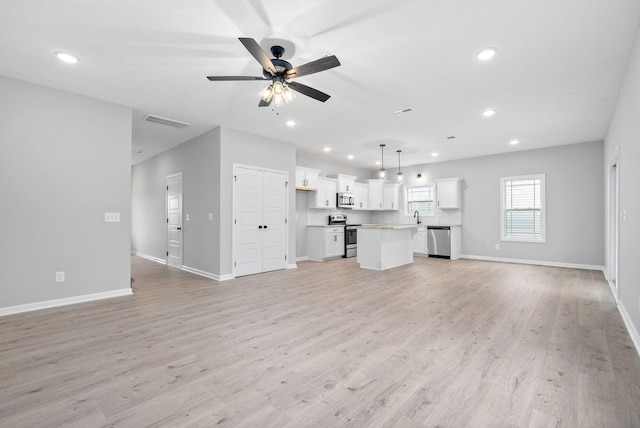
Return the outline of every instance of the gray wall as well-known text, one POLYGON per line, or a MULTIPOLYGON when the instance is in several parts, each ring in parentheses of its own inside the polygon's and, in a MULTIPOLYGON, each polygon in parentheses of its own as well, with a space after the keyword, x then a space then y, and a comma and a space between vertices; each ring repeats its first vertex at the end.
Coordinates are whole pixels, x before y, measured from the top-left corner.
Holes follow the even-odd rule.
POLYGON ((220 175, 219 160, 219 129, 214 129, 174 148, 136 165, 132 169, 132 251, 165 260, 167 248, 166 176, 181 172, 183 181, 183 265, 214 274, 219 271, 219 229, 217 225, 219 221, 219 179, 220 175), (209 212, 214 214, 214 221, 208 219, 209 212), (186 214, 189 214, 190 220, 186 222, 186 214))
POLYGON ((289 172, 289 176, 288 245, 287 256, 288 264, 295 263, 296 240, 295 233, 295 175, 296 157, 295 146, 282 142, 228 128, 221 128, 220 199, 220 275, 231 275, 233 268, 232 242, 233 204, 233 164, 239 164, 289 172))
POLYGON ((2 147, 0 166, 1 198, 4 202, 0 224, 0 260, 0 308, 130 288, 130 215, 131 109, 121 106, 0 76, 0 140, 2 147), (104 212, 120 212, 121 223, 104 223, 104 212), (66 271, 66 282, 55 283, 55 271, 66 271))
MULTIPOLYGON (((627 209, 627 221, 619 224, 619 302, 635 327, 636 332, 640 331, 640 224, 640 200, 638 188, 640 180, 640 32, 636 37, 615 110, 605 141, 604 173, 606 177, 608 168, 618 152, 619 166, 619 209, 627 209)), ((609 267, 609 251, 607 247, 607 267, 609 267)))
POLYGON ((347 164, 340 164, 323 159, 323 153, 312 153, 298 151, 296 157, 296 165, 320 170, 320 176, 334 175, 339 173, 343 174, 356 176, 358 181, 370 178, 372 173, 370 170, 351 166, 347 164))
POLYGON ((166 176, 178 172, 183 173, 183 265, 225 278, 233 274, 233 164, 239 164, 288 172, 291 183, 289 187, 289 210, 288 263, 295 263, 295 187, 293 183, 295 176, 295 149, 293 145, 226 128, 217 128, 133 167, 132 192, 133 223, 132 232, 132 249, 137 252, 161 259, 166 259, 167 237, 166 225, 165 184, 166 176), (210 212, 214 214, 213 222, 207 219, 210 212), (186 214, 190 214, 190 222, 184 221, 186 214))
MULTIPOLYGON (((558 263, 604 266, 604 211, 602 206, 604 198, 604 182, 602 176, 603 142, 592 142, 536 150, 520 151, 511 153, 407 167, 403 168, 406 185, 431 183, 440 178, 462 177, 462 253, 466 255, 558 263), (500 177, 533 174, 546 174, 546 211, 547 243, 500 242, 500 177), (419 182, 416 177, 418 172, 423 175, 419 182), (500 250, 495 250, 495 244, 500 244, 500 250)), ((391 216, 396 216, 396 221, 405 222, 406 218, 397 219, 400 213, 385 214, 386 221, 392 221, 391 216)))

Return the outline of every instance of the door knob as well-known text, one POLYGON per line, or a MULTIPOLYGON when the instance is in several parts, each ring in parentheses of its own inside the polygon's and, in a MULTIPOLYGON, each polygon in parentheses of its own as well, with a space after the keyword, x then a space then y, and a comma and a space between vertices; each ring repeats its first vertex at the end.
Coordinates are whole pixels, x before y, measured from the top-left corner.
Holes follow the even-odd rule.
POLYGON ((266 225, 264 225, 264 229, 267 229, 268 226, 266 225))
POLYGON ((264 227, 261 225, 259 225, 258 228, 261 229, 264 227))
POLYGON ((181 227, 177 227, 176 230, 182 230, 182 228, 181 227))

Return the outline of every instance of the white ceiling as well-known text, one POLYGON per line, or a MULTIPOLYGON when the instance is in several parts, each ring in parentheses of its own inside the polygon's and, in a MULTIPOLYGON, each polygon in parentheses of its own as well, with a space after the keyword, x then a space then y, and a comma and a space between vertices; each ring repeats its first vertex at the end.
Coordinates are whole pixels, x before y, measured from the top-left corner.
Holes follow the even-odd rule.
POLYGON ((300 150, 337 162, 370 169, 380 157, 379 143, 386 143, 385 157, 392 167, 397 160, 395 149, 403 150, 402 165, 408 165, 604 139, 640 18, 639 0, 450 0, 437 2, 422 0, 323 0, 286 2, 267 0, 178 1, 162 0, 19 0, 0 4, 0 74, 129 106, 134 108, 132 163, 136 163, 220 125, 296 144, 300 150), (325 104, 299 94, 295 101, 276 110, 256 107, 265 81, 209 82, 206 75, 261 75, 261 67, 236 38, 253 37, 267 51, 275 39, 287 48, 284 57, 296 66, 329 54, 337 55, 342 66, 296 80, 333 96, 325 104), (140 120, 149 113, 194 124, 181 130, 140 120), (475 55, 485 47, 497 47, 498 53, 492 61, 479 62, 475 55), (59 62, 53 52, 66 51, 80 58, 75 66, 59 62), (489 107, 498 112, 489 120, 480 114, 489 107), (391 113, 409 106, 414 111, 400 115, 391 113), (298 123, 291 129, 284 124, 290 118, 298 123), (507 143, 513 138, 521 141, 516 147, 507 143), (321 149, 329 145, 333 150, 326 155, 321 149))

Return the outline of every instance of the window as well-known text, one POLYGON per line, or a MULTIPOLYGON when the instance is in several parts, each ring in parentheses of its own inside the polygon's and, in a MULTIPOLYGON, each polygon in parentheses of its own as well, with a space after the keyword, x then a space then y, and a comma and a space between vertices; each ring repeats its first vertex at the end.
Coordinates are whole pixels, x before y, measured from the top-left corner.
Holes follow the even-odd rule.
POLYGON ((406 192, 406 199, 407 203, 406 207, 408 215, 413 215, 415 211, 419 212, 421 217, 424 216, 434 216, 434 185, 429 186, 407 187, 406 192))
POLYGON ((545 221, 545 178, 544 174, 537 175, 501 178, 501 240, 506 241, 539 242, 546 242, 545 221))

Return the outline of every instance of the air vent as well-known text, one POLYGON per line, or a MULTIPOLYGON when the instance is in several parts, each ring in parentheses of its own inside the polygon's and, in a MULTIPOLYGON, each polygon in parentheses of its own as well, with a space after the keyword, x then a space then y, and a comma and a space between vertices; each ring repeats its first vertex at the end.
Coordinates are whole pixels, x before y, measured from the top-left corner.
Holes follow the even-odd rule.
POLYGON ((183 122, 162 117, 150 114, 149 114, 143 118, 144 121, 156 123, 173 127, 178 128, 183 128, 192 125, 189 123, 183 122))

